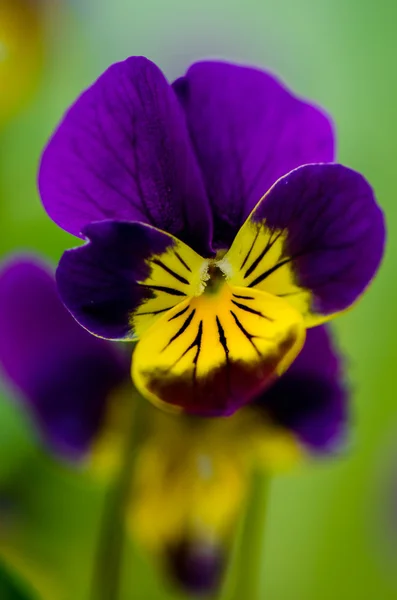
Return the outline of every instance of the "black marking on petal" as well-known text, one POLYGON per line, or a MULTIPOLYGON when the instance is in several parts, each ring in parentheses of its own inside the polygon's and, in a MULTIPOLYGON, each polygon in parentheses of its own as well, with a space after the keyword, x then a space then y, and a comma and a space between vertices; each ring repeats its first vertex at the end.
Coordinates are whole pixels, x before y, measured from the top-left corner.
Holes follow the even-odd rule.
POLYGON ((170 346, 173 341, 174 341, 184 333, 191 323, 196 311, 194 308, 182 325, 175 335, 172 337, 163 349, 163 351, 168 347, 170 346))
POLYGON ((257 277, 250 283, 246 286, 250 288, 254 287, 260 283, 277 270, 283 266, 294 260, 292 257, 289 257, 284 260, 278 263, 257 277))
POLYGON ((252 243, 248 251, 240 268, 241 269, 243 269, 247 261, 250 256, 259 235, 260 229, 258 226, 256 234, 252 243))
POLYGON ((186 352, 195 347, 197 347, 196 355, 195 356, 193 360, 194 367, 193 374, 193 383, 195 387, 196 385, 197 371, 197 366, 198 360, 201 350, 202 343, 203 327, 203 321, 201 320, 199 324, 198 332, 196 337, 189 348, 188 348, 186 352))
POLYGON ((236 324, 240 330, 248 340, 254 348, 258 355, 259 356, 261 356, 261 354, 257 347, 253 341, 257 336, 251 334, 247 331, 238 318, 236 314, 232 311, 230 311, 231 314, 236 324))
POLYGON ((197 379, 197 365, 202 346, 203 326, 203 321, 201 320, 198 327, 197 335, 193 341, 173 364, 171 368, 174 368, 179 361, 191 350, 194 348, 197 348, 196 353, 193 359, 193 366, 192 381, 194 390, 194 394, 196 393, 197 379))
POLYGON ((219 340, 224 350, 226 358, 226 362, 229 362, 229 351, 227 343, 227 341, 224 330, 221 324, 220 320, 218 316, 216 316, 216 320, 218 331, 219 336, 219 340))
POLYGON ((219 336, 219 340, 223 348, 225 354, 226 364, 226 383, 227 393, 230 394, 230 369, 229 354, 229 350, 225 333, 222 325, 218 316, 216 316, 216 322, 219 336))
POLYGON ((189 281, 185 278, 181 276, 166 265, 160 260, 159 259, 155 259, 151 261, 151 262, 162 268, 165 271, 173 277, 178 281, 183 284, 189 285, 189 281))
POLYGON ((244 278, 246 278, 251 274, 253 273, 265 256, 282 234, 282 231, 278 232, 278 233, 272 241, 272 235, 270 235, 266 245, 265 247, 259 255, 253 262, 249 268, 247 270, 244 275, 244 278))
POLYGON ((169 307, 159 310, 152 311, 142 312, 135 313, 134 317, 135 316, 156 315, 170 310, 175 307, 174 306, 170 306, 172 307, 169 307))
POLYGON ((234 294, 232 294, 234 298, 249 300, 254 300, 255 298, 251 296, 240 295, 236 294, 232 293, 234 294))
POLYGON ((203 330, 203 321, 201 320, 198 327, 198 331, 196 336, 192 343, 188 346, 184 352, 179 356, 169 368, 168 371, 175 367, 178 362, 192 349, 197 346, 197 350, 194 360, 193 358, 194 370, 194 381, 196 376, 197 364, 198 358, 201 351, 202 338, 203 330))
POLYGON ((287 293, 277 294, 275 294, 279 297, 287 297, 296 295, 301 294, 302 294, 302 290, 298 290, 296 291, 287 293))
POLYGON ((171 321, 177 318, 185 313, 190 308, 189 305, 177 313, 172 317, 167 320, 170 321, 171 321))
POLYGON ((275 320, 271 318, 258 311, 236 301, 232 300, 231 302, 236 306, 242 310, 249 313, 254 314, 261 317, 273 322, 275 320))
POLYGON ((170 295, 179 296, 187 296, 187 294, 177 289, 164 286, 141 284, 144 287, 154 290, 159 291, 166 293, 170 295))
POLYGON ((176 257, 185 268, 190 272, 192 272, 191 268, 189 266, 179 254, 178 252, 174 251, 174 253, 176 257))

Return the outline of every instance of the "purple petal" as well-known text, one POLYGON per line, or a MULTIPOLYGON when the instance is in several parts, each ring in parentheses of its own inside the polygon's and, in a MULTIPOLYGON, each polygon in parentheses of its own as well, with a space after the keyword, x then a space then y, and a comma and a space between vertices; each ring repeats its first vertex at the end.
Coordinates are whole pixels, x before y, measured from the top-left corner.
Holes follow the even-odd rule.
POLYGON ((76 323, 59 300, 54 280, 45 267, 31 259, 20 259, 7 264, 0 274, 0 364, 4 373, 17 390, 22 393, 22 399, 32 412, 46 441, 57 451, 74 458, 84 453, 99 430, 104 416, 106 401, 110 392, 128 377, 129 368, 112 344, 99 340, 88 333, 76 323))
POLYGON ((294 97, 288 90, 273 77, 256 69, 216 62, 204 62, 193 65, 185 76, 174 82, 174 88, 186 113, 190 132, 199 162, 203 172, 214 216, 214 247, 226 247, 230 245, 237 231, 256 204, 278 178, 301 165, 314 162, 331 162, 334 158, 334 147, 332 127, 327 117, 315 107, 294 97))
POLYGON ((186 241, 200 253, 208 255, 211 236, 211 219, 208 202, 198 166, 191 147, 183 114, 173 91, 158 68, 144 57, 133 57, 111 67, 78 99, 65 116, 43 154, 39 177, 39 186, 44 206, 53 220, 68 232, 81 237, 84 226, 91 222, 109 219, 145 222, 165 230, 186 241))
POLYGON ((279 424, 295 432, 301 440, 315 452, 335 451, 345 441, 349 418, 348 396, 344 385, 341 360, 336 351, 328 328, 322 326, 308 330, 305 346, 291 367, 272 387, 261 396, 257 402, 279 424))
MULTIPOLYGON (((184 278, 180 276, 178 281, 163 269, 166 284, 160 279, 154 281, 154 285, 146 285, 152 272, 151 259, 156 260, 164 254, 172 255, 175 259, 173 252, 181 247, 182 243, 161 231, 143 224, 112 221, 102 221, 84 227, 84 233, 90 241, 86 245, 64 252, 58 267, 56 277, 61 298, 65 305, 81 325, 96 335, 109 339, 133 339, 136 333, 132 323, 133 314, 144 304, 148 304, 141 314, 149 315, 151 319, 156 318, 186 298, 184 278), (149 300, 157 302, 156 309, 151 312, 149 300)), ((188 277, 190 268, 180 262, 179 266, 188 277)))
MULTIPOLYGON (((307 319, 330 315, 348 308, 366 288, 378 269, 384 251, 385 229, 383 214, 375 200, 373 190, 365 179, 357 172, 337 164, 302 166, 279 180, 255 209, 249 221, 259 229, 263 226, 267 231, 274 232, 274 243, 278 238, 280 253, 273 267, 263 269, 261 265, 266 259, 267 251, 255 265, 255 269, 248 267, 250 280, 247 285, 285 296, 301 310, 302 292, 307 292, 309 304, 305 309, 307 319)), ((258 245, 262 236, 258 235, 258 245)))

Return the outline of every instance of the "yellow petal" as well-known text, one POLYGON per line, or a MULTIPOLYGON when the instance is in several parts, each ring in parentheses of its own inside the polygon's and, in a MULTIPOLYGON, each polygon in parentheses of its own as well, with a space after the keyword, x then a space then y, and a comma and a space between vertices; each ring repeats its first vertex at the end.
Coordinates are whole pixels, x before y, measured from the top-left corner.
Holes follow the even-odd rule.
MULTIPOLYGON (((223 268, 228 274, 228 280, 231 285, 242 286, 267 292, 285 300, 303 315, 305 327, 311 327, 327 321, 335 316, 334 314, 328 316, 316 314, 312 309, 313 299, 311 292, 298 284, 293 269, 293 263, 287 254, 287 231, 270 229, 264 221, 255 221, 252 217, 255 212, 255 208, 253 212, 248 218, 239 231, 231 247, 223 259, 223 268)), ((266 201, 264 197, 261 202, 266 201)))
POLYGON ((145 332, 138 343, 133 357, 132 374, 136 386, 141 393, 156 404, 180 407, 191 413, 212 415, 232 413, 285 371, 301 349, 306 335, 301 315, 284 300, 264 292, 236 287, 223 284, 221 288, 184 301, 157 320, 155 324, 145 332))
POLYGON ((166 251, 161 254, 153 254, 146 261, 149 268, 149 277, 137 283, 152 292, 152 296, 148 299, 132 314, 131 321, 132 328, 138 338, 161 316, 172 308, 179 305, 185 298, 198 296, 203 292, 208 275, 207 274, 209 261, 203 258, 188 246, 173 236, 162 232, 169 237, 171 242, 166 251))

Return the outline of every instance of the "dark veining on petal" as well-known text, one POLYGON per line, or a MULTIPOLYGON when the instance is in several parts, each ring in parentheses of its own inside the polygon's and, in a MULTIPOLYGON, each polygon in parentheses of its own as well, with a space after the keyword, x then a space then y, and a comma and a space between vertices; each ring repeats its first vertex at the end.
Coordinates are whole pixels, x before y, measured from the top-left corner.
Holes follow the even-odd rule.
POLYGON ((196 355, 193 360, 194 367, 193 374, 193 381, 194 387, 196 387, 197 371, 197 366, 198 360, 201 350, 203 330, 203 322, 201 319, 199 326, 197 335, 195 339, 186 351, 186 353, 192 349, 192 348, 197 347, 196 355))
POLYGON ((254 348, 258 355, 259 356, 261 356, 261 354, 254 342, 253 339, 257 337, 257 336, 250 334, 244 327, 238 318, 236 314, 232 311, 230 311, 231 314, 236 323, 236 324, 240 330, 248 340, 254 348))
POLYGON ((194 308, 175 335, 173 336, 163 349, 163 351, 170 346, 170 344, 183 334, 189 326, 195 314, 196 310, 194 308))
POLYGON ((189 266, 179 254, 178 252, 174 251, 174 253, 176 257, 186 269, 190 272, 192 272, 191 268, 189 266))
POLYGON ((257 231, 253 241, 248 251, 240 268, 242 270, 244 267, 252 252, 259 235, 260 229, 260 227, 257 227, 257 231))
POLYGON ((273 322, 275 320, 254 309, 245 305, 232 300, 231 302, 236 306, 242 310, 249 313, 254 314, 261 317, 273 322))
POLYGON ((257 277, 250 283, 246 286, 250 288, 254 287, 260 283, 277 270, 283 266, 294 260, 296 260, 297 256, 293 257, 289 257, 278 263, 257 277))
POLYGON ((145 284, 139 284, 146 288, 154 290, 161 291, 168 294, 176 296, 185 296, 188 295, 180 290, 164 286, 151 285, 145 284))
POLYGON ((244 275, 244 278, 246 278, 251 274, 252 274, 257 267, 266 255, 282 234, 282 231, 281 231, 277 233, 276 237, 272 240, 273 231, 269 238, 265 247, 259 255, 253 262, 249 268, 247 270, 244 275))
POLYGON ((234 298, 249 300, 254 300, 255 298, 251 296, 240 295, 236 294, 232 293, 234 294, 232 294, 234 298))
POLYGON ((230 368, 229 353, 229 349, 227 343, 227 339, 222 325, 218 316, 216 316, 216 320, 218 331, 219 336, 219 340, 223 348, 225 354, 226 364, 226 385, 227 393, 230 394, 230 388, 231 390, 230 381, 230 368))
POLYGON ((193 362, 195 366, 194 382, 196 378, 196 374, 197 364, 198 358, 201 351, 201 346, 203 330, 203 321, 201 320, 199 324, 198 331, 197 335, 193 341, 188 347, 174 362, 166 371, 167 372, 174 368, 179 361, 192 349, 197 346, 197 352, 193 362))
POLYGON ((177 313, 172 317, 167 320, 170 321, 171 321, 177 318, 182 315, 189 310, 190 306, 189 305, 177 313))
POLYGON ((150 262, 160 267, 169 274, 182 284, 189 285, 189 281, 174 271, 160 260, 159 259, 155 259, 150 262))

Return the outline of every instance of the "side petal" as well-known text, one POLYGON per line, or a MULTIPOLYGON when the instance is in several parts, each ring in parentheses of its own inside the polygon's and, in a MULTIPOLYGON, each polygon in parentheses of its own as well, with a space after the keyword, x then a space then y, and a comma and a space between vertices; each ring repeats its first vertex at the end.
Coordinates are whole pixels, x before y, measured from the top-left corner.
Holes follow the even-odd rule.
POLYGON ((59 292, 63 302, 78 322, 92 333, 103 338, 121 340, 135 339, 159 317, 183 301, 189 296, 193 296, 201 290, 201 278, 206 261, 182 242, 164 232, 144 224, 113 221, 102 221, 85 227, 83 231, 89 241, 86 245, 65 252, 60 261, 56 275, 59 292))
POLYGON ((301 317, 286 301, 256 290, 250 290, 224 285, 221 291, 214 295, 206 293, 199 297, 187 300, 161 317, 141 338, 133 354, 132 374, 135 385, 144 396, 158 405, 182 409, 188 413, 210 416, 231 414, 284 372, 297 355, 303 345, 305 333, 301 317))
POLYGON ((334 145, 332 127, 328 118, 321 111, 310 104, 296 98, 283 85, 270 75, 257 69, 218 62, 195 63, 185 75, 174 83, 174 88, 186 113, 190 133, 205 180, 214 216, 214 247, 221 248, 230 246, 236 233, 258 201, 276 180, 298 166, 315 162, 330 162, 334 160, 334 145))
POLYGON ((74 459, 85 452, 101 426, 108 394, 128 377, 128 367, 113 345, 97 339, 89 334, 76 323, 59 300, 54 279, 42 264, 31 259, 18 259, 4 266, 0 275, 0 367, 10 382, 22 396, 22 400, 32 413, 45 439, 53 449, 74 459))
POLYGON ((142 57, 133 57, 112 66, 80 97, 67 113, 46 148, 42 158, 39 176, 39 187, 44 207, 55 222, 72 234, 83 237, 82 230, 88 223, 105 219, 115 219, 148 223, 180 237, 203 254, 208 254, 211 235, 211 219, 208 202, 197 163, 190 144, 184 116, 173 91, 159 69, 150 61, 142 57))
POLYGON ((349 413, 348 394, 345 386, 341 359, 335 347, 329 329, 324 326, 308 330, 304 347, 289 369, 273 386, 260 396, 256 402, 274 422, 296 434, 299 439, 315 453, 334 452, 346 441, 349 422, 349 413))
POLYGON ((279 180, 258 204, 239 232, 230 250, 224 259, 230 274, 230 283, 264 291, 284 298, 303 314, 307 328, 328 320, 336 313, 346 309, 363 293, 378 269, 384 251, 385 229, 383 215, 375 200, 373 191, 365 179, 357 172, 337 164, 319 164, 300 167, 279 180))

